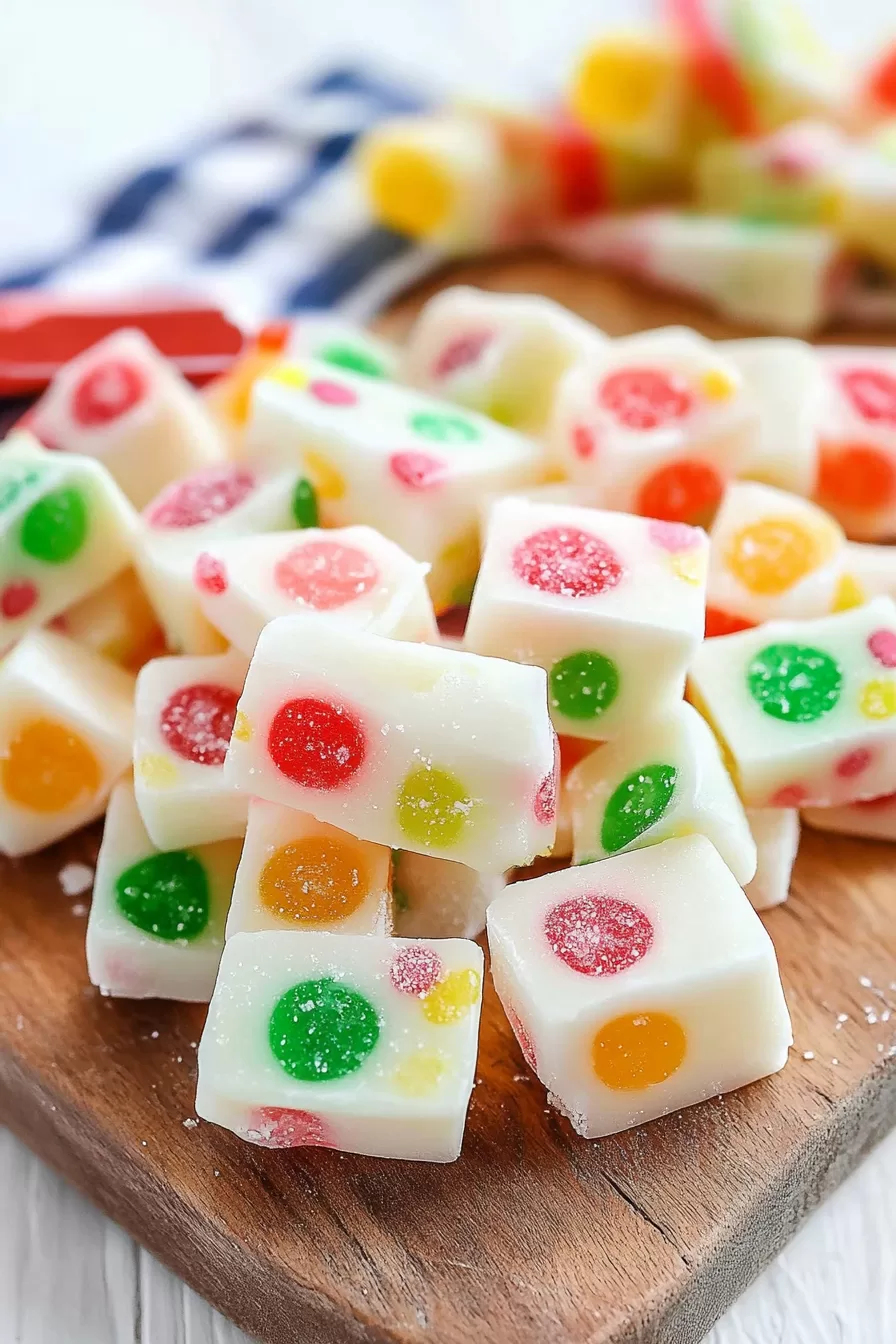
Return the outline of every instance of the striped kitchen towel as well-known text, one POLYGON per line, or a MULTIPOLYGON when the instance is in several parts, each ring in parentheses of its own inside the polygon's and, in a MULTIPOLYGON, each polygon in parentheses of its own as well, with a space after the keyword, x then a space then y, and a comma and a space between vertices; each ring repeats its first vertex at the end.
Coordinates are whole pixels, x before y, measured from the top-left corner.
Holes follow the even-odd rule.
POLYGON ((347 317, 363 322, 399 290, 423 274, 439 260, 438 254, 372 224, 351 169, 351 150, 363 130, 383 117, 419 109, 424 101, 408 89, 361 68, 337 68, 288 90, 269 110, 195 141, 178 155, 145 168, 101 200, 87 203, 76 237, 58 254, 0 276, 0 290, 43 287, 71 295, 120 295, 149 290, 186 291, 211 298, 247 327, 271 316, 310 309, 337 308, 347 317))

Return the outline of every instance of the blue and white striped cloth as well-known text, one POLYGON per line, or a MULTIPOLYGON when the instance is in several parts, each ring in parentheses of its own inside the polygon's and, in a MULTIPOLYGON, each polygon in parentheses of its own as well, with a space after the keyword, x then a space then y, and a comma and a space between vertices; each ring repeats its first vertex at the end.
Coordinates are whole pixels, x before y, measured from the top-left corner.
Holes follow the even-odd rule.
POLYGON ((371 223, 351 168, 351 151, 360 133, 383 117, 420 108, 424 101, 407 89, 359 68, 337 68, 287 91, 268 111, 195 141, 175 157, 154 163, 87 209, 77 236, 59 253, 0 276, 0 289, 43 287, 71 295, 127 295, 149 290, 182 290, 212 298, 240 322, 251 325, 272 316, 312 309, 336 308, 347 317, 364 322, 395 293, 431 268, 439 256, 371 223))

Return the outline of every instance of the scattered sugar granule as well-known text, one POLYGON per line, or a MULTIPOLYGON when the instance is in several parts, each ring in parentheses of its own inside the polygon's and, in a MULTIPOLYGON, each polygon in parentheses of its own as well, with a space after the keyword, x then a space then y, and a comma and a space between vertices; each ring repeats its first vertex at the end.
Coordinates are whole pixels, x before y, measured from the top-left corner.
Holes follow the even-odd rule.
POLYGON ((186 1118, 182 1123, 184 1128, 189 1129, 193 1129, 198 1127, 199 1121, 193 1118, 186 1118))
POLYGON ((815 1057, 815 1052, 811 1050, 808 1050, 803 1052, 802 1056, 804 1060, 813 1060, 815 1057))
POLYGON ((158 1039, 159 1035, 159 1030, 153 1030, 150 1034, 152 1040, 158 1039))
POLYGON ((94 879, 94 869, 85 864, 77 862, 70 862, 61 869, 58 875, 58 879, 63 892, 67 896, 77 896, 83 894, 92 887, 94 879))
POLYGON ((864 975, 859 978, 859 984, 864 988, 871 988, 872 982, 870 978, 864 975))
POLYGON ((24 1029, 25 1021, 23 1015, 19 1014, 16 1019, 16 1030, 20 1032, 24 1029))
POLYGON ((71 911, 72 915, 78 917, 82 917, 86 915, 88 911, 88 906, 83 902, 77 902, 72 906, 71 911))

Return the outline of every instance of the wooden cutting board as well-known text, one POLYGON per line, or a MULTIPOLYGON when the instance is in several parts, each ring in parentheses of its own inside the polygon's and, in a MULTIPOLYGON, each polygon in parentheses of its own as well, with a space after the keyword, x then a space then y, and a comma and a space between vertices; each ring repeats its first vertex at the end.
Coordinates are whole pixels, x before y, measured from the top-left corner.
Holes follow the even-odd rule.
MULTIPOLYGON (((379 1161, 314 1149, 275 1152, 248 1147, 224 1130, 194 1121, 195 1051, 205 1011, 197 1006, 104 1000, 86 982, 84 897, 64 897, 58 875, 70 860, 94 862, 100 835, 96 826, 39 856, 0 863, 0 1120, 225 1314, 268 1344, 693 1344, 794 1232, 803 1217, 884 1134, 896 1116, 896 897, 892 877, 894 851, 882 844, 805 833, 790 902, 765 917, 781 962, 797 1040, 787 1068, 774 1078, 620 1136, 593 1143, 575 1137, 526 1068, 490 984, 486 990, 479 1069, 462 1159, 448 1166, 379 1161)), ((690 309, 544 258, 518 258, 463 269, 463 278, 500 287, 550 293, 615 333, 680 320, 721 336, 732 331, 690 309)), ((402 331, 420 296, 402 303, 383 326, 402 331)))

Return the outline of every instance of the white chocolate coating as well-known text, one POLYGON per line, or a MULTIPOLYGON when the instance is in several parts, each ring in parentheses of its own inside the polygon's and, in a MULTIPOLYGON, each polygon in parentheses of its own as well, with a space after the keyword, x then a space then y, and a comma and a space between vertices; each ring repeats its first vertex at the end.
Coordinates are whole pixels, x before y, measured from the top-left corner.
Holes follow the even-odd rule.
POLYGON ((812 621, 780 621, 703 643, 690 670, 692 695, 724 743, 741 797, 749 807, 833 806, 896 791, 896 606, 890 598, 877 598, 866 605, 812 621))
POLYGON ((393 893, 395 908, 395 933, 399 937, 447 938, 459 937, 475 938, 485 929, 487 905, 507 886, 504 874, 482 873, 453 861, 397 849, 393 854, 393 893))
POLYGON ((525 433, 541 434, 547 425, 559 379, 571 365, 601 349, 608 342, 603 332, 553 301, 536 295, 492 293, 467 286, 454 286, 436 293, 423 307, 409 335, 405 349, 403 371, 406 382, 423 390, 478 411, 525 433))
POLYGON ((171 480, 224 459, 226 443, 201 400, 171 362, 163 358, 141 330, 123 328, 104 339, 61 368, 32 414, 37 435, 55 447, 100 459, 135 507, 142 508, 171 480))
POLYGON ((162 850, 205 844, 245 834, 248 797, 235 791, 224 778, 223 760, 233 723, 236 702, 244 683, 248 661, 238 650, 211 656, 177 656, 154 659, 143 668, 137 680, 133 753, 136 799, 143 821, 154 844, 162 850))
POLYGON ((262 630, 251 662, 224 771, 226 785, 304 811, 363 839, 456 860, 478 870, 496 872, 529 861, 552 845, 555 829, 554 736, 548 715, 545 676, 543 670, 428 645, 407 643, 338 629, 298 617, 279 617, 262 630))
POLYGON ((87 961, 90 980, 106 995, 133 999, 158 998, 189 1002, 208 1002, 212 993, 224 940, 224 925, 240 850, 239 840, 225 840, 164 856, 156 869, 151 864, 160 854, 147 834, 138 811, 130 779, 117 784, 110 799, 97 865, 87 933, 87 961), (168 936, 178 925, 176 904, 140 908, 139 895, 159 899, 159 886, 167 885, 169 902, 183 901, 180 913, 195 922, 191 925, 179 924, 190 936, 168 936), (202 914, 196 917, 195 887, 184 885, 184 876, 204 887, 207 919, 202 928, 202 914), (153 926, 164 931, 164 937, 152 931, 153 926), (139 922, 124 913, 127 908, 139 922), (153 917, 161 915, 164 926, 153 917))
POLYGON ((548 1089, 549 1100, 568 1117, 579 1134, 592 1139, 623 1130, 772 1074, 784 1066, 792 1036, 772 942, 728 868, 704 836, 689 836, 581 868, 573 868, 515 885, 489 907, 488 929, 494 982, 528 1062, 548 1089))
POLYGON ((110 789, 129 767, 133 727, 134 679, 104 658, 59 634, 41 630, 24 637, 0 663, 0 851, 12 857, 33 853, 57 841, 103 813, 110 789))
POLYGON ((199 604, 207 620, 231 643, 250 657, 262 628, 274 617, 292 614, 394 638, 434 642, 439 638, 426 582, 427 566, 416 561, 372 528, 358 526, 341 529, 309 529, 232 538, 211 543, 202 553, 204 559, 193 575, 199 604), (202 564, 212 562, 215 578, 209 586, 202 582, 202 564))
POLYGON ((131 564, 137 529, 136 516, 104 467, 90 458, 45 451, 30 434, 20 431, 7 438, 0 447, 0 570, 0 651, 100 588, 131 564))
POLYGON ((285 1147, 310 1144, 380 1157, 446 1162, 459 1156, 476 1065, 483 958, 477 945, 460 939, 428 943, 350 934, 261 932, 237 934, 227 942, 199 1053, 196 1113, 263 1147, 285 1147), (410 986, 401 965, 420 961, 440 978, 425 994, 400 991, 395 984, 410 986), (300 1011, 288 1027, 270 1028, 280 1001, 298 986, 308 986, 300 1011), (338 1029, 357 1023, 354 1034, 340 1038, 326 1032, 333 1018, 320 1008, 328 1000, 347 1005, 338 1029), (307 1031, 322 1021, 313 1058, 307 1031), (273 1052, 274 1043, 287 1060, 296 1060, 291 1073, 273 1052))
POLYGON ((633 721, 662 715, 682 698, 687 668, 702 638, 708 541, 701 529, 659 524, 634 516, 571 506, 532 503, 515 496, 496 502, 489 515, 485 550, 470 609, 464 639, 468 650, 543 667, 548 674, 551 717, 559 734, 608 741, 626 731, 633 721), (537 566, 526 559, 539 536, 553 539, 539 546, 537 566))
POLYGON ((711 840, 741 886, 753 878, 756 868, 756 850, 744 811, 725 768, 712 732, 693 707, 683 701, 661 719, 632 725, 626 735, 588 755, 570 773, 567 784, 572 807, 575 863, 585 863, 682 835, 701 834, 711 840))
POLYGON ((255 798, 249 801, 247 828, 226 928, 227 938, 237 933, 276 930, 390 935, 392 931, 391 854, 386 847, 362 841, 296 810, 255 798))
POLYGON ((747 818, 757 850, 757 868, 755 877, 743 888, 755 910, 764 910, 783 903, 789 895, 791 875, 799 844, 800 826, 799 812, 795 809, 781 808, 746 809, 747 818))

